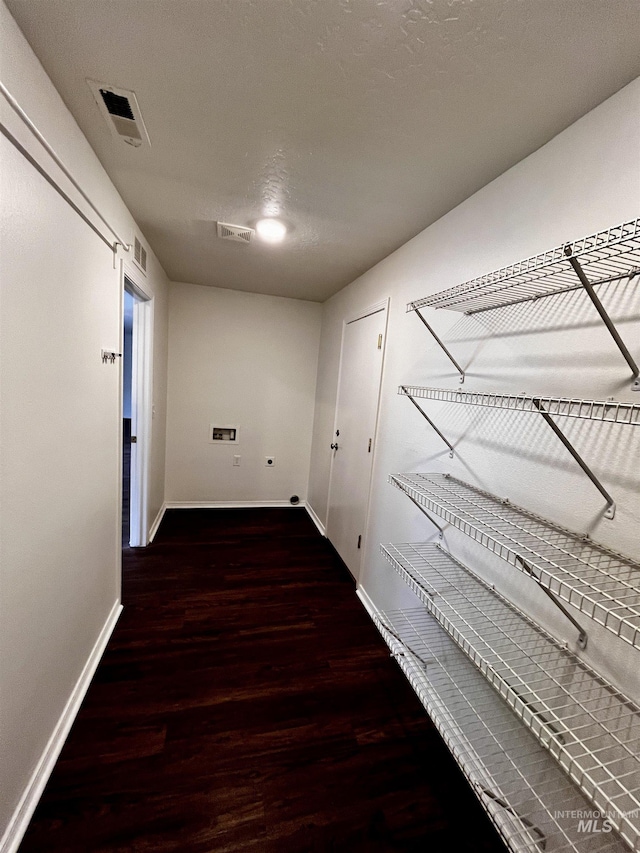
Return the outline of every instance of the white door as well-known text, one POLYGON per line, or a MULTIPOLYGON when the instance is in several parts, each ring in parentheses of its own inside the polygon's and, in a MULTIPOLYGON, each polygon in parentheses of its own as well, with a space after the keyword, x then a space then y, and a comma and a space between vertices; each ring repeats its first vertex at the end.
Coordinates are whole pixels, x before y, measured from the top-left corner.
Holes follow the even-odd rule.
POLYGON ((331 452, 333 456, 331 472, 327 535, 357 582, 359 578, 367 516, 386 330, 387 302, 344 324, 337 408, 331 452))

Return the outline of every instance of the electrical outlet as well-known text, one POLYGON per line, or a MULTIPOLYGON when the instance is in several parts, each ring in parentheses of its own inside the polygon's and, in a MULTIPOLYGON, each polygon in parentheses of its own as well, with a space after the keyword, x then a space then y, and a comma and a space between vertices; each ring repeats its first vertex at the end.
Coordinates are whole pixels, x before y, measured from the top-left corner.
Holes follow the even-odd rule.
POLYGON ((266 456, 265 459, 265 466, 268 467, 274 467, 275 465, 275 457, 273 456, 266 456))
POLYGON ((241 455, 234 455, 233 458, 233 466, 240 466, 241 455))

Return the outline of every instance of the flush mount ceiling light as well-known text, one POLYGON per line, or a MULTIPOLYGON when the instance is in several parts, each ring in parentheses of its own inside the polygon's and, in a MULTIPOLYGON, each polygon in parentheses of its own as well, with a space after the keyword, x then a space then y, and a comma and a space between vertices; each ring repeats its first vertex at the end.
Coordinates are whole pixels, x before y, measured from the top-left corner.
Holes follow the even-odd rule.
POLYGON ((256 222, 256 231, 258 235, 263 241, 271 243, 277 243, 282 242, 286 234, 286 226, 279 220, 271 218, 266 218, 256 222))

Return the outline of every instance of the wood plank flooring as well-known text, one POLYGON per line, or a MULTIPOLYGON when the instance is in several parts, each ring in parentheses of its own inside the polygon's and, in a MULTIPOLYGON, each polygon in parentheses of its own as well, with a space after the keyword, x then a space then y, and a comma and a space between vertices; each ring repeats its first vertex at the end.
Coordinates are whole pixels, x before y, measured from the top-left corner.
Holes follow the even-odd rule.
POLYGON ((19 852, 54 851, 93 853, 137 851, 201 853, 293 853, 413 851, 424 853, 505 853, 502 844, 355 595, 353 580, 327 541, 320 536, 302 508, 258 510, 169 510, 153 546, 124 550, 124 603, 125 609, 19 852))

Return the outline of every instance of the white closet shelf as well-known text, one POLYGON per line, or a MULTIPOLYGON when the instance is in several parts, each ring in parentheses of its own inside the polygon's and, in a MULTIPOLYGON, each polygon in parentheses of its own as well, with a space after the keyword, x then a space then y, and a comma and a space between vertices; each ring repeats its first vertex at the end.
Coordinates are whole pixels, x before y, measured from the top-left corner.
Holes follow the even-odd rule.
POLYGON ((576 853, 623 853, 627 848, 614 832, 601 832, 602 820, 597 823, 595 832, 586 831, 579 819, 594 814, 591 805, 545 750, 424 608, 386 613, 372 609, 372 617, 390 649, 509 849, 515 853, 522 851, 553 853, 572 851, 576 853))
POLYGON ((467 567, 437 545, 431 544, 384 545, 381 550, 394 568, 425 605, 428 611, 555 759, 597 809, 607 813, 618 832, 635 851, 640 845, 640 708, 603 679, 467 567))
POLYGON ((640 648, 640 564, 624 556, 495 496, 447 474, 393 474, 389 480, 420 507, 433 512, 533 579, 555 597, 568 603, 631 645, 640 648))
POLYGON ((398 395, 416 398, 431 399, 456 403, 540 414, 540 406, 550 415, 629 425, 640 425, 640 404, 625 403, 614 401, 598 401, 550 396, 521 394, 516 395, 465 391, 458 389, 453 390, 419 386, 401 385, 398 389, 398 395))
POLYGON ((570 260, 575 258, 592 286, 640 273, 640 219, 635 219, 523 260, 440 292, 408 303, 407 311, 415 311, 425 307, 443 308, 466 313, 474 313, 581 288, 570 260))

